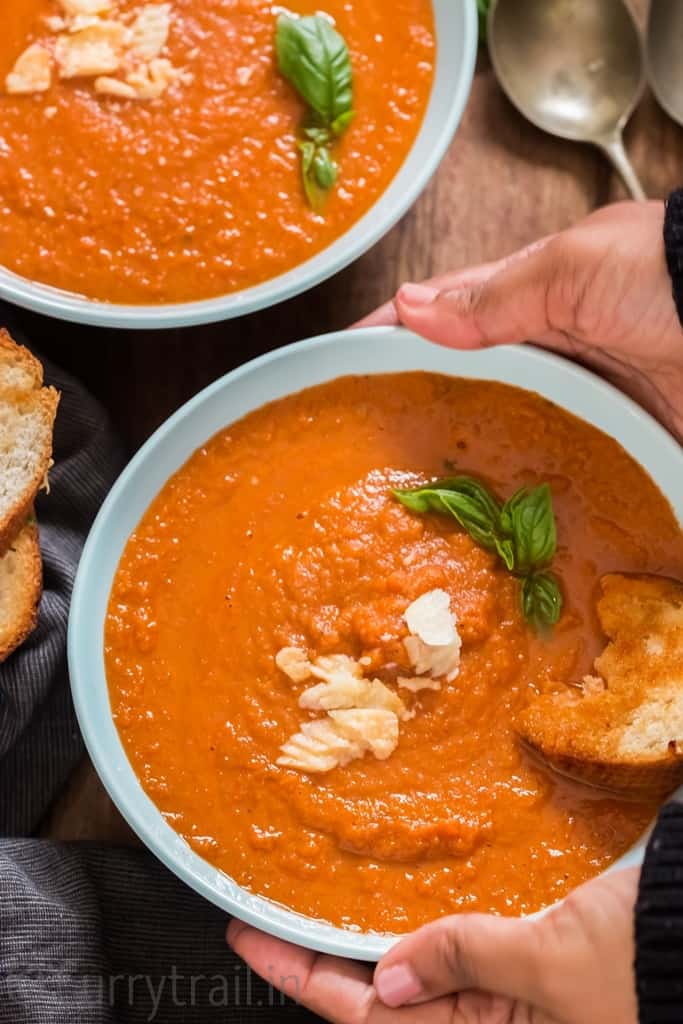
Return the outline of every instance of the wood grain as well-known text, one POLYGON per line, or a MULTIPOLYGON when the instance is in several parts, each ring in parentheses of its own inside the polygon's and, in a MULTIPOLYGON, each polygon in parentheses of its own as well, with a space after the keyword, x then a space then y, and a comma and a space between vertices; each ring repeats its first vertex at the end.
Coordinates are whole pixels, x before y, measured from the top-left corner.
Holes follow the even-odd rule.
MULTIPOLYGON (((299 338, 345 327, 390 297, 400 283, 504 255, 542 235, 561 230, 597 206, 626 196, 603 157, 594 149, 553 139, 527 124, 506 101, 497 86, 486 57, 481 54, 470 101, 458 134, 432 183, 402 222, 357 263, 312 291, 275 309, 226 323, 190 330, 175 330, 149 334, 106 331, 61 324, 25 313, 25 331, 47 354, 79 375, 106 405, 132 453, 171 412, 203 386, 248 359, 299 338)), ((661 198, 683 181, 683 133, 646 94, 629 127, 626 142, 648 194, 661 198)), ((60 838, 130 839, 130 833, 114 810, 87 761, 45 823, 44 834, 60 838)))

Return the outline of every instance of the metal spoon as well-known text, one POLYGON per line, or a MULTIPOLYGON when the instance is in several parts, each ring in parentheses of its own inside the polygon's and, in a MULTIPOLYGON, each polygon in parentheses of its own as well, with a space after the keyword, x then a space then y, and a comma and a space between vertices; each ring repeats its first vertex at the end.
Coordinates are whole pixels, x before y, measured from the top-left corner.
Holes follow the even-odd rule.
POLYGON ((488 19, 489 51, 498 80, 511 101, 531 122, 547 132, 566 139, 593 143, 607 153, 633 199, 644 200, 646 196, 623 146, 623 129, 641 94, 645 82, 643 43, 633 15, 623 0, 493 0, 488 19))
POLYGON ((680 124, 683 124, 683 62, 681 58, 681 40, 683 40, 683 4, 678 0, 652 0, 650 10, 646 43, 648 75, 651 87, 659 103, 670 116, 680 124))

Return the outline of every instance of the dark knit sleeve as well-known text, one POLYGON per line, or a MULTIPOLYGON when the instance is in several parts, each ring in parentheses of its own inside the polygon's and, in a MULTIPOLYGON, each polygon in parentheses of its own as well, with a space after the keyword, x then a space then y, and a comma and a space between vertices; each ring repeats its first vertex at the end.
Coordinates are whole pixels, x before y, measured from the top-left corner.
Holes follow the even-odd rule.
POLYGON ((669 196, 666 205, 664 224, 664 241, 668 268, 671 276, 673 288, 673 294, 680 321, 683 326, 683 189, 678 189, 669 196))
POLYGON ((639 894, 636 910, 636 973, 640 1018, 640 1024, 680 1024, 683 1020, 683 803, 672 802, 663 809, 649 842, 640 881, 639 894))

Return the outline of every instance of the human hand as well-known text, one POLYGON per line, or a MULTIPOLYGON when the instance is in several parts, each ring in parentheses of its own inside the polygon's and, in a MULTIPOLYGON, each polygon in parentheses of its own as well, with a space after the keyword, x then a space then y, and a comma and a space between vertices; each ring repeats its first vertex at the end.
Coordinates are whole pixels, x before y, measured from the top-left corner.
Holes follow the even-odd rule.
POLYGON ((420 285, 405 284, 394 299, 361 322, 363 326, 401 323, 434 342, 464 350, 529 340, 592 366, 651 412, 683 442, 683 333, 675 308, 662 239, 664 208, 661 202, 646 203, 620 203, 600 209, 567 230, 544 239, 500 261, 444 275, 420 285))
POLYGON ((454 915, 428 924, 394 946, 373 970, 367 965, 314 953, 268 936, 234 919, 228 927, 228 943, 258 974, 334 1024, 606 1024, 637 1024, 634 972, 634 908, 638 883, 638 869, 628 869, 603 876, 580 887, 559 905, 541 918, 511 919, 482 915, 454 915))

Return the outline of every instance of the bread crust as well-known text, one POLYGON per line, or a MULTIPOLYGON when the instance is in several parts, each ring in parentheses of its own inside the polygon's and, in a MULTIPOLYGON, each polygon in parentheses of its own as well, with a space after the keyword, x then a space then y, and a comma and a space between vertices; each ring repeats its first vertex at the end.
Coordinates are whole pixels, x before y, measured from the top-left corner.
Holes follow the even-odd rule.
POLYGON ((26 347, 15 343, 6 329, 0 327, 0 366, 6 366, 11 364, 20 369, 31 379, 33 388, 40 388, 43 384, 43 368, 40 362, 26 347))
POLYGON ((0 663, 6 660, 26 639, 35 628, 42 591, 42 566, 37 523, 32 519, 24 524, 0 562, 0 587, 3 591, 4 601, 0 606, 0 663))
POLYGON ((655 759, 649 762, 625 762, 591 759, 584 756, 574 756, 560 750, 554 751, 547 746, 521 738, 522 744, 530 754, 561 776, 606 792, 606 794, 637 800, 661 799, 683 784, 683 758, 655 759))
POLYGON ((33 504, 38 491, 47 481, 47 474, 52 462, 52 441, 54 423, 60 396, 53 387, 43 387, 43 367, 28 349, 15 343, 6 330, 0 328, 0 399, 3 415, 3 426, 8 432, 1 447, 0 474, 8 474, 3 480, 3 511, 0 517, 0 663, 7 659, 26 639, 35 627, 42 590, 42 566, 38 527, 33 514, 33 504))
POLYGON ((586 688, 538 697, 520 716, 515 727, 524 747, 558 773, 594 787, 638 799, 661 798, 683 783, 683 741, 681 715, 683 698, 683 582, 650 575, 611 574, 601 579, 602 595, 598 603, 598 616, 609 641, 595 664, 601 678, 588 680, 586 688))
POLYGON ((0 557, 6 552, 29 515, 39 489, 45 484, 48 471, 52 463, 52 442, 53 428, 59 402, 59 393, 52 387, 43 387, 43 372, 41 364, 26 348, 15 343, 6 330, 0 330, 0 382, 2 378, 2 370, 11 370, 24 377, 29 388, 0 386, 0 398, 3 402, 17 407, 17 411, 28 411, 38 416, 42 424, 40 450, 36 452, 31 474, 25 485, 11 505, 0 518, 0 557))

